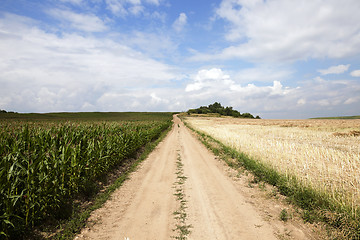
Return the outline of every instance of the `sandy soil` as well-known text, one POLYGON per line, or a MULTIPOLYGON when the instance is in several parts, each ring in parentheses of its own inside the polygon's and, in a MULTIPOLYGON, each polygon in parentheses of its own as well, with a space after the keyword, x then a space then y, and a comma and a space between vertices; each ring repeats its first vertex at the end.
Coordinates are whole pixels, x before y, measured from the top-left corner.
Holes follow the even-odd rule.
POLYGON ((184 184, 184 190, 186 202, 185 211, 187 215, 186 224, 191 226, 188 239, 308 239, 316 239, 308 228, 295 221, 285 223, 279 220, 279 213, 283 208, 280 203, 268 198, 258 189, 246 187, 248 183, 245 178, 234 177, 235 172, 227 167, 205 148, 189 130, 175 116, 174 126, 169 134, 130 177, 113 195, 104 207, 94 212, 90 220, 96 222, 83 230, 75 239, 116 239, 121 240, 126 238, 143 240, 148 239, 172 239, 178 234, 174 230, 177 223, 174 213, 179 208, 179 202, 174 195, 177 169, 176 161, 180 157, 183 164, 183 173, 187 178, 184 184))

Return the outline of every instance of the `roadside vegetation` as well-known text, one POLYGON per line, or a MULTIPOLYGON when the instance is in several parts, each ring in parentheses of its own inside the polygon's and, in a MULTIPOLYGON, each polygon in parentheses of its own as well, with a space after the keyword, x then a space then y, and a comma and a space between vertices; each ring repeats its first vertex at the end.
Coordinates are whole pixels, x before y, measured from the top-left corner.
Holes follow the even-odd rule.
POLYGON ((179 240, 186 240, 188 236, 191 232, 190 230, 193 226, 186 224, 187 216, 186 210, 187 206, 186 207, 187 202, 186 197, 184 189, 184 185, 187 178, 184 174, 182 159, 179 153, 178 155, 176 164, 177 166, 176 170, 177 180, 174 185, 175 185, 175 192, 174 196, 176 196, 176 200, 177 200, 179 205, 178 209, 174 212, 175 218, 177 222, 176 227, 176 228, 172 230, 177 233, 177 235, 172 237, 179 240))
MULTIPOLYGON (((331 239, 360 239, 360 180, 359 176, 360 166, 360 154, 359 135, 346 134, 360 130, 360 122, 356 120, 336 120, 335 125, 330 125, 329 119, 322 123, 318 120, 291 121, 269 120, 254 121, 250 120, 213 118, 199 118, 187 117, 185 121, 190 128, 197 132, 202 142, 216 154, 221 155, 231 167, 238 168, 244 167, 255 175, 256 181, 263 181, 277 187, 280 193, 288 197, 289 201, 302 209, 302 216, 304 220, 310 222, 321 221, 327 223, 329 228, 329 235, 331 239)), ((284 211, 281 219, 285 220, 287 217, 284 211)))
MULTIPOLYGON (((93 113, 81 114, 66 118, 67 114, 63 113, 55 116, 64 119, 48 120, 21 118, 0 120, 0 227, 0 238, 8 239, 18 239, 45 221, 55 221, 79 215, 82 226, 86 218, 78 212, 79 199, 91 200, 97 204, 104 200, 93 200, 99 189, 99 181, 106 178, 107 174, 115 169, 123 167, 121 174, 115 177, 118 186, 124 180, 127 173, 132 168, 134 161, 129 163, 128 159, 138 159, 138 152, 145 149, 147 153, 154 146, 149 144, 159 138, 163 132, 171 126, 172 113, 149 114, 145 113, 135 113, 123 115, 126 120, 121 120, 121 114, 112 113, 109 118, 93 113), (95 115, 103 120, 93 120, 95 115)), ((113 187, 108 187, 105 191, 108 195, 113 187)), ((72 233, 79 229, 71 229, 72 233)))

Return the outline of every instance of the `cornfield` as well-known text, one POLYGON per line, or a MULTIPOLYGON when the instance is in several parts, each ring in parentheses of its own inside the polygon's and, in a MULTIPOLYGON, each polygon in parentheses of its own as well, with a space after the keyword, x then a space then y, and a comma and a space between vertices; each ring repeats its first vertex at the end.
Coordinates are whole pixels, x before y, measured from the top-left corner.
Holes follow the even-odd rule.
POLYGON ((74 194, 86 191, 89 186, 100 177, 116 166, 120 165, 123 160, 133 156, 144 145, 159 136, 161 132, 171 126, 171 121, 121 121, 115 122, 95 121, 91 122, 49 121, 28 122, 11 120, 9 121, 0 121, 0 236, 7 237, 32 227, 46 218, 60 213, 74 194))

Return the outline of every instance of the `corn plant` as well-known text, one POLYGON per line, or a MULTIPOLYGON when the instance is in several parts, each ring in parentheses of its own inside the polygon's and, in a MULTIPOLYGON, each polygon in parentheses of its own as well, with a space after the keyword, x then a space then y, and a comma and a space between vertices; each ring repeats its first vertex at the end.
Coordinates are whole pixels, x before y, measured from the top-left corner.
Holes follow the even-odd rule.
POLYGON ((33 227, 49 216, 59 215, 62 209, 71 199, 75 194, 87 191, 89 185, 120 164, 127 158, 132 157, 143 145, 159 136, 161 132, 171 125, 171 121, 131 121, 109 122, 46 122, 42 121, 38 122, 5 121, 0 123, 0 227, 0 237, 8 238, 12 237, 16 238, 25 231, 33 227))

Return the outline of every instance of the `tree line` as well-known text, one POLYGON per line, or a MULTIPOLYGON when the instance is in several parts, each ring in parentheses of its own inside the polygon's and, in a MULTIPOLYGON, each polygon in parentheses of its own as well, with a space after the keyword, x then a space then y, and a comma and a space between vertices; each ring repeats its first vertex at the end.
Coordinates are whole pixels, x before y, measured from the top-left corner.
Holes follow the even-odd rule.
POLYGON ((242 114, 238 111, 233 109, 233 107, 225 107, 220 104, 221 103, 216 102, 213 104, 208 105, 210 106, 202 106, 198 108, 194 109, 190 109, 186 112, 190 115, 191 114, 202 114, 213 113, 217 113, 224 116, 230 116, 238 118, 253 118, 260 119, 260 117, 258 116, 254 117, 252 114, 248 113, 242 113, 242 114))
POLYGON ((9 113, 18 113, 13 111, 8 111, 1 109, 0 110, 0 114, 9 113))

